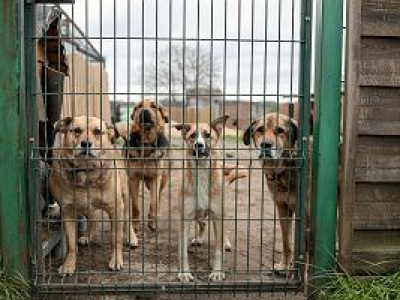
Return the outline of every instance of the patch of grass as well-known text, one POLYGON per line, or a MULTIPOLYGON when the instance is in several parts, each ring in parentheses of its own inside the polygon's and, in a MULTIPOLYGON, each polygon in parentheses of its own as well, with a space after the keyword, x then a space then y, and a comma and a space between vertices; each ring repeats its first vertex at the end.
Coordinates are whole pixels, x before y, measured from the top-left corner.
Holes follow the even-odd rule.
POLYGON ((15 300, 21 300, 30 298, 29 291, 29 284, 20 274, 11 272, 4 267, 0 257, 0 299, 15 300))
POLYGON ((346 273, 339 273, 334 275, 318 292, 318 299, 325 300, 396 300, 400 299, 400 271, 394 274, 386 276, 380 275, 376 275, 365 277, 352 276, 346 273))

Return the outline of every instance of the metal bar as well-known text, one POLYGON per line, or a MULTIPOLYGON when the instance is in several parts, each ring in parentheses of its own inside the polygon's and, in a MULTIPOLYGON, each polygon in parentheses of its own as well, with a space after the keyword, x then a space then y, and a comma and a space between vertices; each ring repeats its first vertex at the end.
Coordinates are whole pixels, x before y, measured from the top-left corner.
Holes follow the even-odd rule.
POLYGON ((308 173, 309 175, 308 162, 309 156, 308 137, 310 133, 310 91, 311 69, 311 46, 312 25, 311 21, 312 9, 312 0, 303 0, 301 4, 301 30, 300 34, 301 38, 304 42, 301 44, 300 51, 299 84, 299 94, 303 95, 299 99, 299 141, 300 157, 303 159, 299 162, 300 166, 298 181, 298 195, 296 203, 296 210, 295 215, 299 218, 296 225, 295 246, 296 268, 303 270, 299 273, 304 274, 306 247, 305 243, 306 237, 306 226, 308 190, 308 173))
POLYGON ((0 117, 3 126, 0 132, 0 159, 2 163, 2 172, 0 172, 0 237, 1 252, 4 266, 15 272, 19 272, 27 279, 28 273, 28 237, 27 233, 28 223, 26 189, 26 170, 27 156, 25 118, 25 100, 24 81, 21 75, 24 71, 23 62, 24 21, 23 12, 23 1, 17 1, 7 0, 0 3, 0 34, 2 41, 0 48, 0 82, 2 87, 0 91, 0 117))
POLYGON ((313 187, 311 229, 313 248, 313 254, 311 266, 312 282, 313 286, 324 281, 333 268, 335 260, 335 242, 337 207, 337 175, 339 159, 340 94, 342 40, 342 29, 343 5, 342 0, 317 1, 316 28, 315 94, 316 98, 315 109, 313 157, 313 187))
MULTIPOLYGON (((108 293, 120 294, 133 293, 142 293, 144 289, 147 292, 161 292, 167 294, 183 294, 192 293, 196 287, 198 293, 215 293, 220 294, 225 292, 228 293, 234 290, 238 293, 259 292, 269 292, 290 291, 297 290, 300 286, 300 282, 296 281, 281 279, 277 280, 265 281, 261 284, 258 282, 242 282, 238 281, 232 282, 225 282, 221 284, 212 284, 206 283, 202 284, 196 283, 183 284, 179 283, 157 283, 129 284, 119 284, 117 288, 115 284, 91 285, 92 291, 92 295, 108 293)), ((40 295, 51 294, 56 294, 62 291, 69 294, 87 294, 87 287, 82 285, 80 287, 73 284, 54 284, 50 286, 47 285, 40 289, 40 295)))

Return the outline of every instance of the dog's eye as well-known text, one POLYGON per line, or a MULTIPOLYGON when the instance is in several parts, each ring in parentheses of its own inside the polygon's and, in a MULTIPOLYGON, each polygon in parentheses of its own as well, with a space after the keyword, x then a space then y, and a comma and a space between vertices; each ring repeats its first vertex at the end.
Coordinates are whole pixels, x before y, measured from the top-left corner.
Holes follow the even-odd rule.
POLYGON ((212 135, 208 132, 205 132, 204 135, 205 138, 210 138, 211 136, 212 135))
POLYGON ((274 131, 276 135, 281 134, 285 132, 286 132, 285 128, 280 126, 276 126, 274 131))
POLYGON ((83 132, 81 128, 78 127, 74 127, 76 128, 73 128, 73 132, 76 134, 81 134, 83 132))
POLYGON ((103 133, 103 132, 100 128, 96 128, 93 130, 93 134, 96 135, 102 135, 103 133))
POLYGON ((189 135, 189 138, 194 139, 196 137, 196 133, 193 133, 189 135))
POLYGON ((258 127, 256 131, 261 133, 265 133, 265 129, 264 126, 259 126, 261 127, 258 127))

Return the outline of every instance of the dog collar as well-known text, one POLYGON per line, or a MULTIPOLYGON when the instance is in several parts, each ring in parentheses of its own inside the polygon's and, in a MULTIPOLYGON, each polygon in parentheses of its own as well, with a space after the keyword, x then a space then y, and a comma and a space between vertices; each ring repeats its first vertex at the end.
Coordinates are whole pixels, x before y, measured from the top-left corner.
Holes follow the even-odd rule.
MULTIPOLYGON (((169 146, 169 142, 164 134, 157 135, 156 139, 151 143, 142 143, 140 134, 135 133, 131 133, 129 137, 125 142, 124 147, 125 153, 125 157, 130 158, 134 158, 135 156, 130 155, 129 150, 133 150, 144 153, 147 151, 148 155, 144 156, 150 156, 158 150, 166 150, 169 146)), ((165 151, 158 151, 161 153, 155 159, 160 159, 165 155, 165 151)))

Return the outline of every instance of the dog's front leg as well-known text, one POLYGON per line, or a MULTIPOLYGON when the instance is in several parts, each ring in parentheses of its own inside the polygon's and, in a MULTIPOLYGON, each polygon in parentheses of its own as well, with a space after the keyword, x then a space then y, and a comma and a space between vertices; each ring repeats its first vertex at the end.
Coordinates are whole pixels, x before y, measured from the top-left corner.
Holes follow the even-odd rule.
POLYGON ((115 206, 110 205, 105 208, 109 214, 111 222, 111 257, 109 265, 109 270, 119 270, 123 269, 123 255, 122 251, 123 247, 123 220, 124 212, 123 199, 119 198, 115 206))
POLYGON ((286 205, 277 205, 279 219, 280 223, 282 239, 282 255, 280 263, 276 267, 275 269, 280 270, 288 270, 291 261, 292 253, 290 244, 291 242, 292 220, 293 214, 290 210, 286 205))
POLYGON ((181 221, 179 233, 179 251, 178 249, 179 255, 179 272, 178 277, 181 282, 189 282, 194 279, 190 271, 188 259, 188 241, 189 233, 190 225, 189 227, 190 221, 186 219, 185 213, 181 213, 181 221))
POLYGON ((205 233, 206 222, 202 220, 199 220, 195 221, 195 227, 194 236, 191 240, 191 244, 194 246, 200 246, 202 245, 204 241, 204 237, 205 233))
POLYGON ((220 219, 214 219, 213 222, 215 242, 215 247, 214 260, 213 271, 210 275, 210 277, 209 277, 211 281, 221 281, 225 279, 225 273, 223 269, 224 253, 224 243, 225 239, 224 235, 224 230, 222 230, 222 220, 220 219))
POLYGON ((159 220, 160 222, 160 194, 162 177, 161 175, 157 175, 155 180, 150 184, 150 208, 148 216, 149 217, 148 226, 151 230, 155 231, 159 229, 160 227, 159 220))
POLYGON ((132 217, 131 223, 134 230, 138 230, 139 215, 140 217, 139 202, 138 204, 139 198, 139 188, 140 180, 138 177, 134 176, 133 178, 130 178, 129 183, 129 194, 131 198, 131 219, 132 217))
POLYGON ((64 227, 66 233, 67 243, 67 255, 65 260, 63 264, 59 268, 59 273, 63 275, 71 275, 74 273, 76 265, 76 224, 76 216, 74 207, 71 205, 66 205, 62 211, 64 227))
MULTIPOLYGON (((123 190, 122 195, 122 196, 124 200, 124 229, 126 236, 126 242, 130 247, 135 248, 138 246, 138 240, 133 223, 131 219, 131 207, 132 203, 130 203, 130 199, 127 191, 123 190)), ((121 185, 124 190, 126 188, 125 187, 121 185)))

